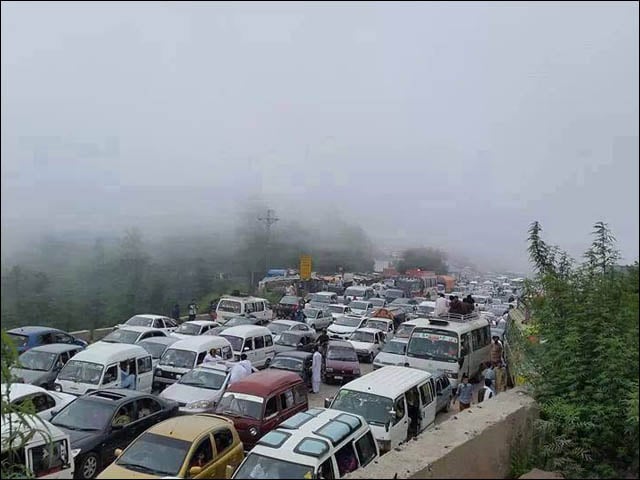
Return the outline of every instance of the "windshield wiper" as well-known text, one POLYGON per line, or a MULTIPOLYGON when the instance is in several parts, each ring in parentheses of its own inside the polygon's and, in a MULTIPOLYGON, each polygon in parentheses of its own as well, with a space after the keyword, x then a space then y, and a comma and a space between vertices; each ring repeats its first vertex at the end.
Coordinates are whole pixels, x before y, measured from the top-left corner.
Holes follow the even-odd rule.
POLYGON ((133 463, 123 462, 118 462, 118 465, 127 468, 144 473, 164 475, 170 475, 170 472, 163 471, 154 469, 143 465, 133 463))

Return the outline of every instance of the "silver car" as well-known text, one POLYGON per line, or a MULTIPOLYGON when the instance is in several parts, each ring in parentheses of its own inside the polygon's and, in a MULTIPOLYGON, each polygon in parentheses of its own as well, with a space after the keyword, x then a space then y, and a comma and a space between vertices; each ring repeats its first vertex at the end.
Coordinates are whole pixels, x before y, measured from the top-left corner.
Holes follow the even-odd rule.
POLYGON ((178 381, 169 386, 160 393, 160 397, 177 402, 179 406, 179 411, 183 414, 212 413, 227 387, 229 380, 229 367, 223 362, 217 363, 204 363, 183 375, 178 381))

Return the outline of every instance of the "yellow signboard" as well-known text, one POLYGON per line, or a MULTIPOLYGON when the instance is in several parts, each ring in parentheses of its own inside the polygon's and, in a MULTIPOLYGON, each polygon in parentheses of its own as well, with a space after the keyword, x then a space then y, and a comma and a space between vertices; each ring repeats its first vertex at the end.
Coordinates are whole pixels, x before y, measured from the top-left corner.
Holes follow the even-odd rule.
POLYGON ((301 255, 300 260, 300 278, 303 280, 308 280, 311 278, 312 266, 312 261, 311 256, 307 255, 301 255))

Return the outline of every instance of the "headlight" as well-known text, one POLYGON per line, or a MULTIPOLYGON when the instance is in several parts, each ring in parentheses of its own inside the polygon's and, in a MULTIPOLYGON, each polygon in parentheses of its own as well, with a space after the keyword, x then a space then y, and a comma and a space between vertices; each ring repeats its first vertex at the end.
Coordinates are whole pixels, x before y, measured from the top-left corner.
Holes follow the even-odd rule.
POLYGON ((62 386, 60 384, 56 383, 54 385, 54 390, 57 392, 62 392, 62 386))
POLYGON ((332 372, 335 370, 331 367, 326 367, 325 371, 328 372, 332 372))
POLYGON ((72 457, 75 458, 81 451, 81 449, 79 448, 77 449, 72 449, 71 452, 72 457))
POLYGON ((182 376, 182 374, 176 374, 176 379, 180 379, 182 376))
POLYGON ((457 373, 453 372, 446 372, 446 376, 449 378, 456 378, 458 377, 457 373))
POLYGON ((249 431, 250 435, 255 436, 258 434, 258 429, 255 427, 250 427, 248 431, 249 431))
POLYGON ((201 409, 210 408, 214 406, 214 402, 209 400, 203 400, 199 401, 193 402, 187 404, 184 408, 191 409, 201 409))
POLYGON ((155 373, 156 375, 161 376, 162 376, 163 372, 163 370, 159 368, 156 368, 155 373))

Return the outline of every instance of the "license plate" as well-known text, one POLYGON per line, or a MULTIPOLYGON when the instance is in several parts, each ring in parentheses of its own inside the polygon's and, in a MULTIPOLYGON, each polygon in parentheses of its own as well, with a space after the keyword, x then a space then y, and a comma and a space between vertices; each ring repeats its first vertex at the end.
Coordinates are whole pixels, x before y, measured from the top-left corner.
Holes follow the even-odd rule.
POLYGON ((333 377, 338 380, 344 379, 343 378, 343 376, 337 376, 337 375, 333 377))

